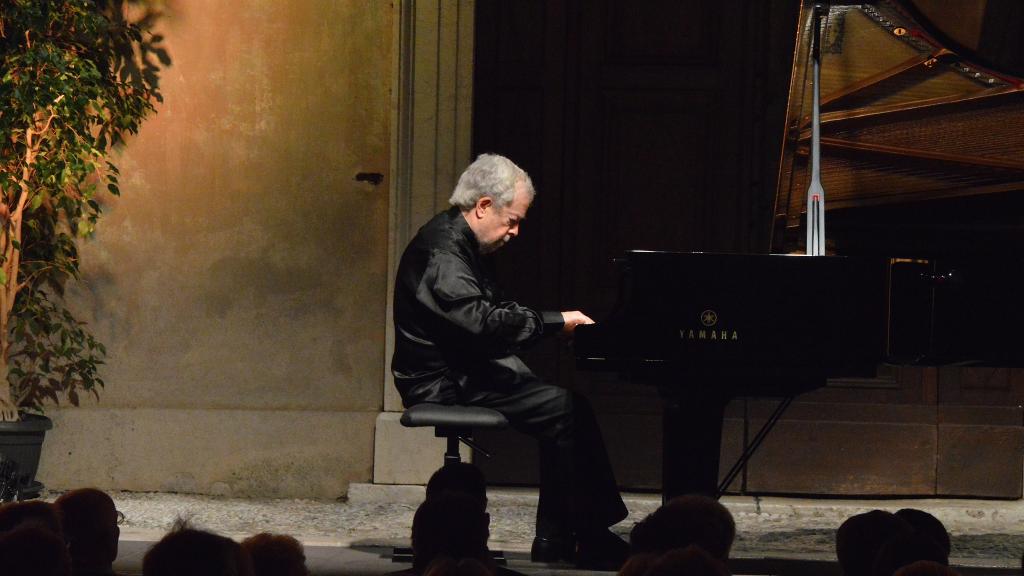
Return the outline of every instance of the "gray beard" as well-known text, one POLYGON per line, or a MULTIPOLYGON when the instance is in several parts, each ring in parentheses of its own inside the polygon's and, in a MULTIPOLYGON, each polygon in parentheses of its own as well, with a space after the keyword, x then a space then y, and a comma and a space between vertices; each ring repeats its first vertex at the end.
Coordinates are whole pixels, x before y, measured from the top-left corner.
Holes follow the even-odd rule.
POLYGON ((502 247, 510 241, 510 237, 506 236, 500 240, 490 243, 484 244, 486 243, 479 242, 480 246, 480 254, 488 254, 492 253, 496 251, 502 247))

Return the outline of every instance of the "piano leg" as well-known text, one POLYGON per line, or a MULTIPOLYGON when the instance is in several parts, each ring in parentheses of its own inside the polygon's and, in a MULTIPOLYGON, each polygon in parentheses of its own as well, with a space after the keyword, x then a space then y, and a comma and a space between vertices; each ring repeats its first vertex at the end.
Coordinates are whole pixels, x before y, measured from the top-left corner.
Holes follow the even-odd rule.
POLYGON ((724 411, 728 399, 713 393, 696 393, 667 396, 663 414, 663 501, 667 501, 676 496, 698 492, 717 499, 720 451, 724 411))

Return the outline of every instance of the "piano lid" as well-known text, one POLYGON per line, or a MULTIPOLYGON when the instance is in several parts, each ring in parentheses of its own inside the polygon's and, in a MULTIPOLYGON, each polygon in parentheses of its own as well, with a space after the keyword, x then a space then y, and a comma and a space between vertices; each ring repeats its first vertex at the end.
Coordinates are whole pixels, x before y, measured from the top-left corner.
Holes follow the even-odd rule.
MULTIPOLYGON (((976 24, 974 38, 971 33, 947 34, 918 10, 937 4, 928 0, 881 0, 860 4, 833 3, 827 10, 822 37, 821 104, 822 181, 828 210, 909 203, 935 199, 1024 191, 1024 78, 996 68, 1000 59, 986 57, 969 46, 977 43, 981 20, 989 21, 995 0, 977 0, 960 5, 964 21, 976 24)), ((772 252, 787 252, 799 249, 803 241, 802 218, 805 211, 810 137, 811 79, 809 56, 813 2, 804 0, 800 13, 772 229, 772 252)), ((931 11, 939 21, 950 16, 941 9, 931 11)))

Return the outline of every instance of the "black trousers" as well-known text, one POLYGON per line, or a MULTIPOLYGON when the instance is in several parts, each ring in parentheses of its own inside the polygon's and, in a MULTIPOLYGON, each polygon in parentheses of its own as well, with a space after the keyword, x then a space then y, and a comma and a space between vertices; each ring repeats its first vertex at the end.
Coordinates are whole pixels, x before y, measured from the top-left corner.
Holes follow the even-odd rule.
POLYGON ((513 388, 498 390, 476 389, 470 386, 458 394, 457 403, 490 408, 504 414, 513 428, 537 439, 540 453, 540 495, 537 515, 536 536, 552 538, 568 538, 604 529, 624 519, 629 514, 619 493, 600 429, 589 401, 583 396, 535 378, 527 378, 513 388))

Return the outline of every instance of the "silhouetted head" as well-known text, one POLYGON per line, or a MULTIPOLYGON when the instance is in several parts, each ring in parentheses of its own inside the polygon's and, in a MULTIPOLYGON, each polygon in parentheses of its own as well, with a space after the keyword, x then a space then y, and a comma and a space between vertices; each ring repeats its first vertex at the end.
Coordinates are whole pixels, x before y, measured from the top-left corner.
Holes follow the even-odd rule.
POLYGON ((495 573, 493 567, 475 558, 465 558, 456 560, 446 556, 437 556, 429 565, 425 570, 424 576, 493 576, 495 573))
POLYGON ((426 500, 446 491, 462 493, 476 498, 483 503, 485 509, 487 504, 486 485, 484 476, 480 469, 472 464, 464 462, 460 462, 444 465, 432 474, 426 486, 426 500))
POLYGON ((940 520, 931 514, 922 510, 917 509, 905 508, 897 511, 895 514, 910 524, 916 532, 927 535, 934 540, 948 557, 951 551, 951 543, 949 534, 945 527, 940 520))
POLYGON ((64 534, 73 562, 77 567, 95 569, 109 569, 117 556, 120 531, 117 523, 118 515, 114 502, 106 493, 91 487, 67 492, 56 499, 54 503, 62 518, 64 534))
POLYGON ((489 516, 482 508, 478 499, 468 495, 455 492, 444 492, 422 503, 415 513, 412 530, 412 544, 414 556, 413 569, 417 574, 424 574, 427 567, 438 556, 447 556, 454 560, 474 558, 488 564, 492 562, 491 556, 487 546, 489 535, 489 516))
POLYGON ((43 526, 30 524, 17 527, 9 531, 0 533, 0 573, 11 576, 69 576, 71 572, 71 560, 64 542, 60 536, 43 526))
POLYGON ((640 554, 634 554, 629 557, 619 570, 618 576, 644 576, 661 556, 653 553, 642 553, 640 554))
POLYGON ((891 576, 899 569, 918 561, 930 561, 944 565, 948 565, 948 557, 941 548, 931 537, 919 532, 913 532, 909 534, 899 534, 886 541, 879 550, 874 559, 873 572, 874 576, 891 576))
POLYGON ((895 572, 893 576, 959 576, 957 572, 948 566, 937 562, 922 560, 910 564, 901 568, 895 572))
POLYGON ((728 576, 728 572, 723 562, 719 561, 697 545, 690 545, 682 549, 671 550, 660 557, 646 573, 646 576, 728 576))
POLYGON ((228 538, 208 532, 190 528, 187 523, 179 521, 172 530, 151 548, 145 555, 143 561, 143 576, 253 576, 252 567, 248 556, 239 544, 228 538))
POLYGON ((872 511, 852 516, 843 522, 837 530, 836 539, 836 554, 844 576, 870 576, 878 553, 887 541, 898 536, 906 536, 913 533, 913 528, 903 519, 891 513, 879 510, 872 511))
POLYGON ((735 523, 729 511, 715 499, 702 495, 693 494, 679 497, 673 499, 648 516, 633 528, 630 538, 632 554, 651 553, 659 554, 675 549, 682 549, 694 543, 716 559, 722 561, 727 560, 735 535, 735 523))
POLYGON ((41 527, 63 538, 63 532, 60 514, 54 505, 40 500, 30 500, 32 501, 13 502, 0 505, 0 532, 8 531, 21 526, 36 526, 41 527))
POLYGON ((254 576, 307 576, 309 572, 306 566, 303 546, 299 541, 289 535, 279 535, 268 533, 260 533, 242 541, 241 546, 248 554, 252 562, 254 576))

